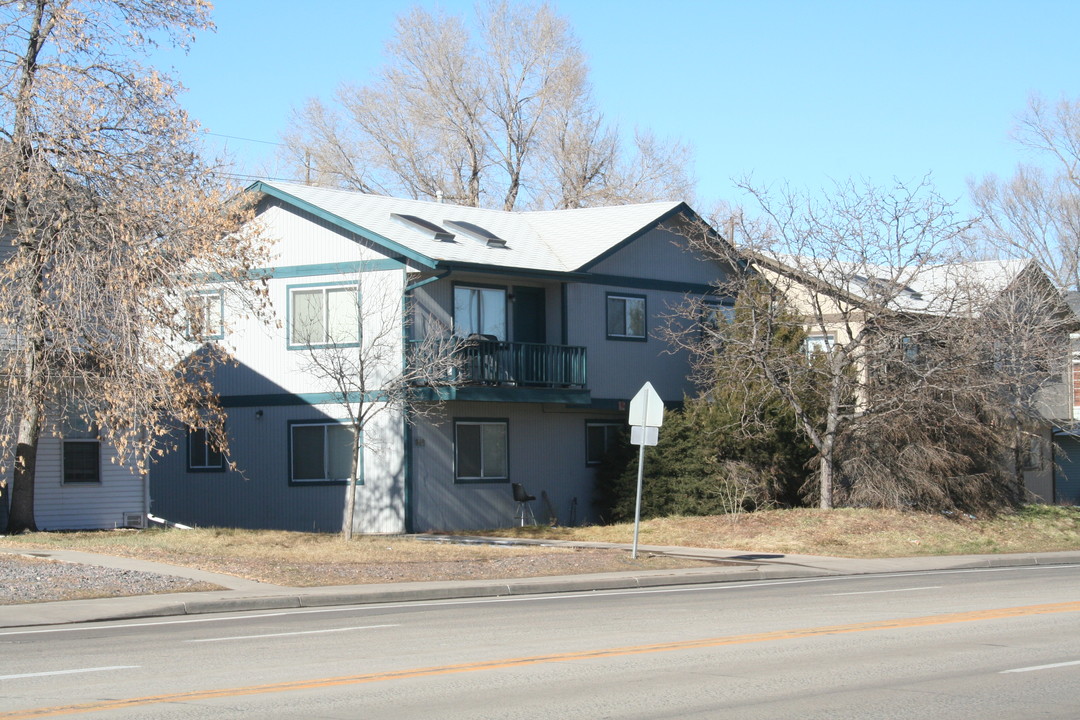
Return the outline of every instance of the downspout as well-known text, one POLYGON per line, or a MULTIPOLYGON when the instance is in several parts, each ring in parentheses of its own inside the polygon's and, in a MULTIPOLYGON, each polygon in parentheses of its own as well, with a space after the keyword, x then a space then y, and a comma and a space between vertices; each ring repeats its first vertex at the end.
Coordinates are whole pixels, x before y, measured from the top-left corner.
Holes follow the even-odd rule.
MULTIPOLYGON (((151 500, 149 486, 150 463, 147 462, 142 472, 143 480, 143 518, 148 521, 150 514, 151 500)), ((138 420, 139 414, 136 410, 136 425, 142 435, 142 443, 144 447, 147 441, 147 435, 145 429, 138 420)))
MULTIPOLYGON (((405 401, 403 409, 403 495, 404 529, 406 533, 413 533, 412 487, 413 445, 412 437, 411 410, 409 403, 405 401)), ((407 320, 408 304, 414 287, 406 284, 402 293, 401 310, 402 325, 401 329, 402 337, 402 365, 403 371, 407 371, 409 337, 406 326, 407 320)), ((403 279, 407 279, 407 272, 403 270, 403 279)))

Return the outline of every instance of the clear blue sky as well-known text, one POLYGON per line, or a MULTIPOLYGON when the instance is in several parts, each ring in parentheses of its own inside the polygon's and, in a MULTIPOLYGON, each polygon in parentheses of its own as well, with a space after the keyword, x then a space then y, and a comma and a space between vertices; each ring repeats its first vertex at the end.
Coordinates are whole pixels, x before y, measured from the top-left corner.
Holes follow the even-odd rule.
MULTIPOLYGON (((699 209, 706 212, 717 199, 740 201, 730 180, 751 172, 758 183, 788 182, 811 190, 852 176, 886 184, 894 177, 912 181, 929 172, 946 198, 965 196, 967 178, 993 172, 1006 176, 1024 155, 1008 134, 1033 91, 1051 99, 1080 97, 1080 2, 1040 0, 953 0, 886 2, 863 0, 804 2, 773 0, 560 0, 552 4, 569 20, 589 58, 596 98, 605 115, 629 132, 637 125, 689 141, 696 148, 699 209)), ((287 126, 290 112, 310 96, 329 98, 340 81, 368 82, 379 66, 396 17, 416 3, 403 0, 221 0, 214 14, 217 33, 200 35, 188 55, 161 52, 154 62, 174 70, 189 90, 183 99, 190 113, 242 160, 242 172, 282 176, 273 163, 274 145, 287 126)), ((472 1, 445 0, 436 6, 472 17, 472 1)))

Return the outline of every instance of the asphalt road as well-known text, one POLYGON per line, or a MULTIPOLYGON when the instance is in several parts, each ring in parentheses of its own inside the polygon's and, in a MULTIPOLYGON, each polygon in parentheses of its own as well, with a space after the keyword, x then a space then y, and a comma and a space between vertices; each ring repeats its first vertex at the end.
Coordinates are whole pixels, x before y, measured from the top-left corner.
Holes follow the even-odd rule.
POLYGON ((632 591, 221 615, 0 631, 0 718, 64 717, 153 718, 573 718, 1080 718, 1080 566, 1045 566, 1020 568, 807 579, 632 591))

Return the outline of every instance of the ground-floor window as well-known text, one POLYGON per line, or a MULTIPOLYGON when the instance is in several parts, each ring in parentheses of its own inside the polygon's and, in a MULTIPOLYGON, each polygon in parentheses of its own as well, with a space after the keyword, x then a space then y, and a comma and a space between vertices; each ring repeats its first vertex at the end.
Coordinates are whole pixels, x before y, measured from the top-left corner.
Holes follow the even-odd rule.
POLYGON ((454 425, 455 441, 455 480, 459 482, 496 482, 508 480, 508 424, 507 420, 456 420, 454 425))
POLYGON ((588 465, 599 465, 607 454, 613 450, 627 427, 625 423, 606 421, 586 421, 586 461, 588 465))
POLYGON ((188 434, 188 471, 212 471, 224 469, 224 459, 222 453, 216 446, 205 429, 198 429, 190 428, 188 434))
POLYGON ((95 438, 85 438, 69 439, 65 438, 63 442, 63 483, 97 483, 101 482, 100 461, 100 442, 95 438))
POLYGON ((290 482, 302 483, 321 482, 343 482, 349 480, 351 469, 352 445, 352 430, 349 425, 338 422, 314 422, 298 421, 289 424, 290 456, 290 482))

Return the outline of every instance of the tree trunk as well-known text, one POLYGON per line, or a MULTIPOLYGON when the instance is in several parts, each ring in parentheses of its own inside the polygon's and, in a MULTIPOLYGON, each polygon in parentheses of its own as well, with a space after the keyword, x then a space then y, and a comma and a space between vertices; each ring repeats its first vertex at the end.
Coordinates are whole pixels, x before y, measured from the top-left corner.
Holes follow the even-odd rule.
POLYGON ((833 452, 826 454, 822 453, 821 459, 818 466, 818 485, 822 496, 817 505, 823 510, 833 510, 833 452))
POLYGON ((350 474, 347 484, 347 491, 345 507, 345 515, 342 528, 343 540, 350 541, 353 534, 353 527, 355 512, 356 489, 358 484, 359 464, 360 428, 354 424, 352 428, 353 433, 351 462, 350 467, 350 474))
POLYGON ((7 534, 13 534, 25 531, 36 531, 34 500, 36 458, 40 433, 40 412, 35 403, 30 403, 19 422, 10 511, 7 526, 7 534))
POLYGON ((825 428, 819 448, 820 457, 819 468, 819 507, 824 510, 833 509, 833 493, 835 462, 834 451, 838 427, 840 422, 841 396, 843 385, 845 366, 842 362, 837 348, 833 348, 829 361, 831 366, 831 379, 825 422, 825 428))

